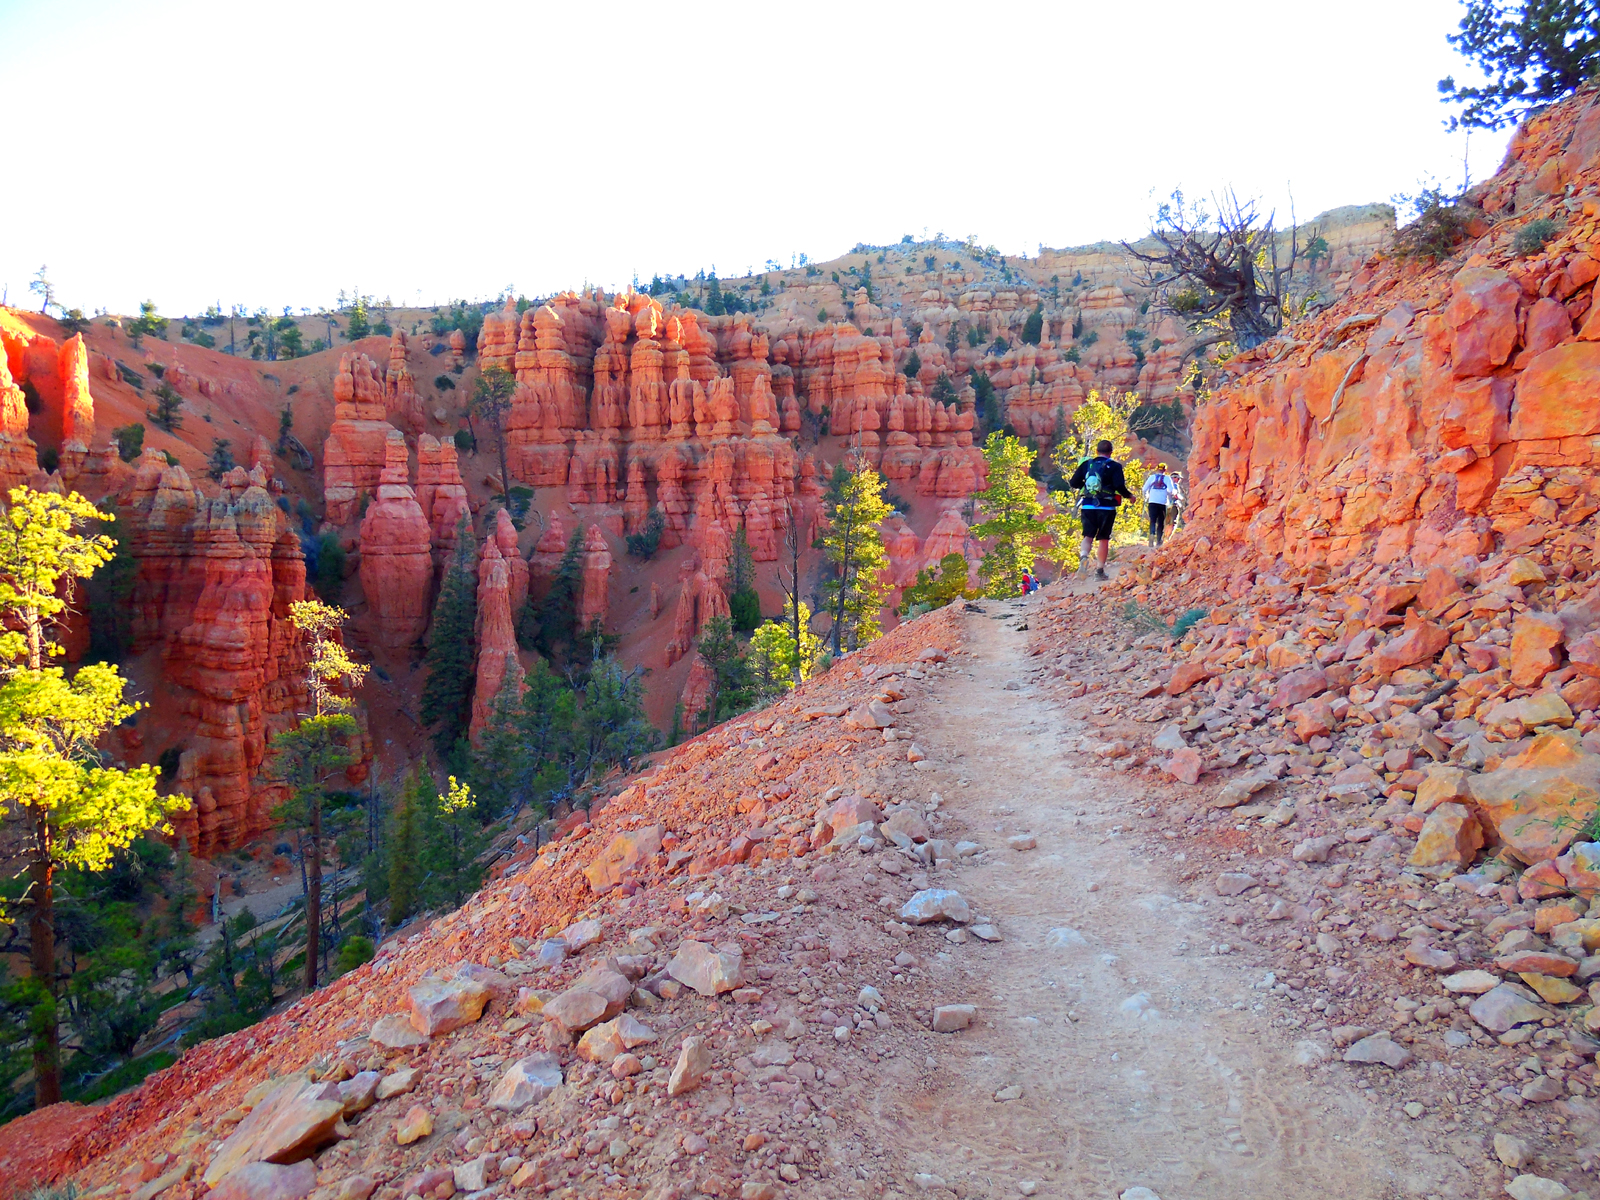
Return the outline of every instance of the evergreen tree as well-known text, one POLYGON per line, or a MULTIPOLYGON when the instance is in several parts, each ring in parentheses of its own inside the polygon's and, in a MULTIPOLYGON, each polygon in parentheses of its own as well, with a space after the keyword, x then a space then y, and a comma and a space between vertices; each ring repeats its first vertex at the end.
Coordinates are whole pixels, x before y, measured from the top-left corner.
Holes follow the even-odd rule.
POLYGON ((984 371, 975 369, 970 377, 975 394, 978 419, 982 431, 988 433, 1001 430, 1005 423, 1005 414, 997 392, 988 374, 984 371))
POLYGON ((544 810, 552 797, 567 782, 572 745, 575 695, 540 656, 520 684, 511 674, 497 696, 473 757, 473 785, 481 812, 492 817, 527 803, 544 810))
POLYGON ((290 621, 310 643, 311 655, 306 668, 311 711, 302 714, 296 727, 274 737, 271 742, 291 795, 275 814, 307 829, 309 837, 304 859, 306 866, 306 918, 305 987, 308 992, 317 986, 322 918, 323 797, 329 775, 355 760, 348 744, 359 731, 344 691, 360 686, 369 669, 352 661, 338 637, 340 628, 348 618, 342 610, 313 600, 290 604, 290 621))
POLYGON ((634 758, 654 748, 660 735, 649 723, 644 714, 642 680, 637 670, 625 672, 614 659, 606 658, 594 664, 583 692, 583 700, 573 724, 573 751, 569 776, 575 783, 618 764, 629 770, 634 758))
POLYGON ((823 537, 823 547, 836 575, 823 584, 832 623, 831 641, 834 657, 873 640, 880 634, 880 610, 890 589, 880 577, 889 564, 880 527, 892 512, 882 498, 884 480, 872 466, 864 464, 845 482, 840 500, 831 508, 829 528, 823 537))
POLYGON ((352 306, 346 333, 347 339, 351 341, 359 340, 370 335, 371 327, 368 316, 365 297, 357 295, 352 306))
POLYGON ((988 486, 973 495, 987 519, 971 528, 972 536, 981 540, 994 539, 991 547, 984 555, 978 571, 988 596, 1002 598, 1022 594, 1022 574, 1031 569, 1038 554, 1036 543, 1044 531, 1038 519, 1043 507, 1038 495, 1038 486, 1030 471, 1036 453, 1016 438, 997 432, 990 434, 982 451, 988 465, 988 486))
POLYGON ((474 393, 470 407, 472 413, 488 422, 495 436, 499 464, 502 494, 509 499, 512 482, 509 475, 506 442, 506 423, 511 410, 511 403, 516 385, 516 378, 502 367, 492 366, 484 370, 474 385, 474 393))
POLYGON ((1026 344, 1039 345, 1042 339, 1043 329, 1043 322, 1042 303, 1039 303, 1031 314, 1026 318, 1021 335, 1021 341, 1026 344))
POLYGON ((451 752, 468 727, 475 684, 476 660, 475 629, 477 614, 476 543, 466 513, 458 521, 455 551, 443 581, 432 619, 430 639, 424 661, 427 672, 420 698, 421 723, 433 729, 433 744, 441 759, 451 752))
POLYGON ((419 768, 407 778, 392 817, 387 849, 387 877, 388 921, 390 926, 398 927, 416 911, 419 898, 418 879, 421 839, 418 788, 424 787, 419 768))
POLYGON ((919 375, 922 364, 919 354, 914 348, 910 353, 904 366, 903 373, 908 380, 915 380, 919 375))
POLYGON ((208 459, 207 474, 214 481, 220 481, 222 477, 236 465, 229 438, 214 438, 212 451, 208 459))
POLYGON ((720 616, 707 620, 698 641, 699 654, 713 672, 713 686, 702 712, 695 715, 698 727, 707 728, 748 708, 753 701, 755 692, 754 680, 729 618, 720 616))
POLYGON ((181 396, 166 383, 160 383, 154 390, 156 398, 156 409, 147 411, 146 416, 156 426, 169 433, 181 428, 182 422, 181 416, 182 402, 181 396))
POLYGON ((531 600, 523 620, 519 622, 519 643, 530 649, 536 646, 552 657, 562 650, 570 660, 577 648, 577 609, 582 587, 582 563, 584 536, 581 526, 573 530, 544 600, 535 608, 531 600))
POLYGON ((450 776, 446 792, 436 794, 425 810, 425 831, 421 860, 424 871, 423 896, 433 905, 455 909, 479 886, 483 869, 474 862, 485 842, 470 788, 450 776))
POLYGON ((755 587, 755 566, 745 527, 741 525, 734 535, 728 573, 729 603, 733 628, 741 632, 752 632, 761 621, 760 600, 755 587))

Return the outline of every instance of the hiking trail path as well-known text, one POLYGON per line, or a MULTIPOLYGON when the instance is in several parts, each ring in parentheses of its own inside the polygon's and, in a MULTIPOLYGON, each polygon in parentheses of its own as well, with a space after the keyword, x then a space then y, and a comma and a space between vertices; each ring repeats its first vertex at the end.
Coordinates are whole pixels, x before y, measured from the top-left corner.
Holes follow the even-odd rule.
MULTIPOLYGON (((1294 1031, 1271 1028, 1256 986, 1266 973, 1225 949, 1228 928, 1200 903, 1179 901, 1183 842, 1167 839, 1148 849, 1133 817, 1151 804, 1135 777, 1070 764, 1058 743, 1084 730, 1058 703, 1036 699, 1024 625, 1037 596, 965 613, 968 641, 917 720, 917 740, 942 767, 930 785, 943 793, 947 837, 980 840, 994 849, 938 886, 954 887, 1005 935, 999 944, 957 946, 930 967, 950 994, 938 1003, 973 1003, 979 1012, 971 1029, 941 1037, 924 1061, 886 1060, 884 1081, 862 1119, 903 1155, 907 1172, 990 1181, 983 1194, 1102 1200, 1144 1186, 1164 1200, 1279 1200, 1476 1194, 1464 1163, 1410 1142, 1389 1108, 1362 1093, 1341 1070, 1314 1071, 1296 1063, 1294 1031), (1037 849, 1013 852, 1005 838, 1033 834, 1037 849), (995 1092, 1016 1086, 1021 1098, 997 1102, 995 1092)), ((932 1193, 944 1189, 928 1178, 917 1181, 932 1193)))

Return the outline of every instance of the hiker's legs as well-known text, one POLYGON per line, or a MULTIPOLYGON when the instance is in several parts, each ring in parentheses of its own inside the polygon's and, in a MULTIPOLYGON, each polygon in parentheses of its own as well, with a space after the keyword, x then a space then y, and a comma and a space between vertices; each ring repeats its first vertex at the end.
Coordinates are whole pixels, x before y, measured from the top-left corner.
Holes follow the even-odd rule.
POLYGON ((1098 569, 1103 572, 1108 560, 1109 544, 1109 538, 1097 541, 1097 548, 1096 552, 1098 569))
POLYGON ((1148 508, 1150 530, 1154 546, 1158 548, 1162 545, 1167 507, 1161 504, 1149 503, 1148 508))
POLYGON ((1085 536, 1081 541, 1080 552, 1080 564, 1078 571, 1080 574, 1088 569, 1091 558, 1093 541, 1089 536, 1085 536))

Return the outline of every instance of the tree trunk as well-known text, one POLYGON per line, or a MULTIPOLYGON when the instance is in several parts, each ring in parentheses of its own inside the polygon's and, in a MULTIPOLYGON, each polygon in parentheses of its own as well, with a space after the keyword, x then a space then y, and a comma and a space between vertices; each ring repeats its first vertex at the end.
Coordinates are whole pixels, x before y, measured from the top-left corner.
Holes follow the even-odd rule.
POLYGON ((846 600, 846 592, 849 582, 849 569, 851 554, 849 530, 847 529, 844 537, 840 567, 840 579, 837 602, 835 608, 832 636, 834 658, 839 659, 841 652, 843 622, 846 600))
POLYGON ((40 1108, 58 1102, 62 1099, 59 1054, 59 1037, 54 1004, 56 985, 53 909, 53 872, 48 815, 37 811, 35 818, 36 856, 31 865, 30 969, 48 997, 35 1008, 33 1056, 35 1075, 35 1107, 40 1108))
POLYGON ((502 489, 505 500, 506 508, 510 508, 510 483, 505 444, 505 437, 504 418, 494 423, 501 474, 502 489))
POLYGON ((305 969, 305 988, 308 993, 317 987, 321 913, 321 821, 320 798, 313 798, 310 804, 311 835, 309 852, 305 857, 308 876, 306 922, 307 935, 305 969))

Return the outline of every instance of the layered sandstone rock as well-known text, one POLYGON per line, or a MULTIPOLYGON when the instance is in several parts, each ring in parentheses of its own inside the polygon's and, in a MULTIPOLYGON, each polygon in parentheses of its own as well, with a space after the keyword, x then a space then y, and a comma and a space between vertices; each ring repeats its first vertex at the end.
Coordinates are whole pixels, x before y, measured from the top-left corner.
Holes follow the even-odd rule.
POLYGON ((37 450, 28 433, 28 415, 24 390, 15 383, 4 356, 0 356, 0 491, 7 491, 28 481, 37 470, 37 450))
POLYGON ((388 423, 383 388, 370 359, 364 354, 346 354, 341 357, 334 387, 334 419, 324 446, 324 497, 329 524, 346 525, 359 514, 363 494, 370 496, 378 487, 387 462, 386 444, 394 428, 388 423))
POLYGON ((387 369, 384 381, 385 414, 392 423, 406 432, 415 435, 422 431, 425 419, 421 400, 415 389, 415 380, 407 365, 408 348, 406 334, 397 329, 392 336, 387 369))
POLYGON ((386 443, 386 464, 380 476, 376 500, 369 505, 360 527, 360 576, 379 644, 391 648, 407 646, 419 639, 427 626, 432 575, 432 531, 409 482, 408 457, 403 435, 391 427, 386 443))
POLYGON ((512 596, 512 575, 496 538, 492 536, 486 539, 480 564, 478 594, 478 660, 469 736, 476 743, 508 676, 520 683, 523 671, 518 659, 514 625, 515 607, 512 596))
MULTIPOLYGON (((150 758, 171 747, 181 751, 176 786, 195 801, 173 824, 195 853, 208 854, 242 844, 272 827, 271 808, 287 795, 267 760, 269 738, 292 725, 307 701, 304 679, 305 648, 287 616, 291 603, 305 598, 305 567, 297 536, 264 487, 265 473, 230 472, 220 497, 206 498, 180 466, 169 466, 160 450, 146 450, 121 502, 136 574, 130 600, 134 653, 160 646, 163 671, 162 704, 184 724, 169 746, 146 744, 150 758)), ((356 745, 356 759, 365 757, 364 744, 356 745)))
POLYGON ((585 539, 583 557, 583 578, 577 614, 577 627, 584 630, 604 625, 609 607, 609 589, 612 558, 604 534, 598 525, 590 525, 585 539))

